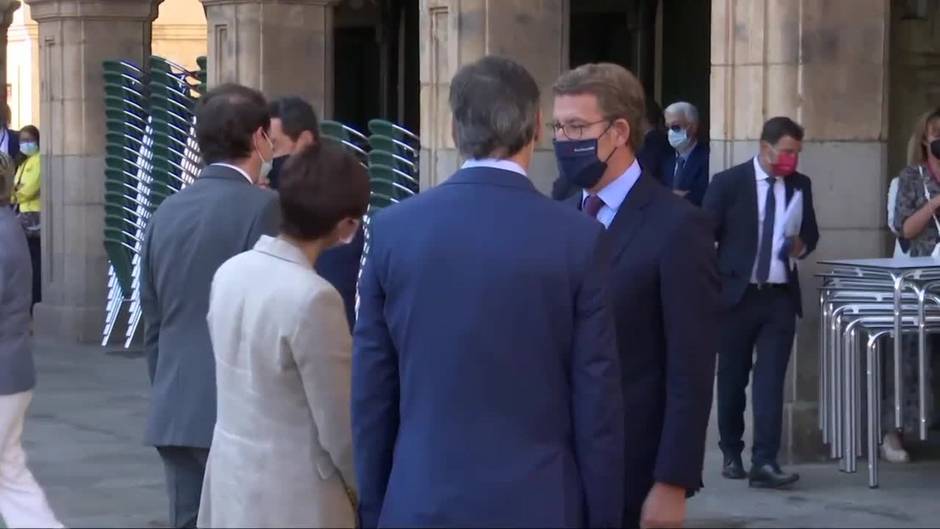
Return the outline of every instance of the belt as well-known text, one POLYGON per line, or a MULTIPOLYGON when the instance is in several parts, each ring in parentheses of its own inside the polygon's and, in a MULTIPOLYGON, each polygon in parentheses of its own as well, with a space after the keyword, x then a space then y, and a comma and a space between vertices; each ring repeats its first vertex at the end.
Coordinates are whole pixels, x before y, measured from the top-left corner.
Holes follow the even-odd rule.
POLYGON ((748 288, 758 291, 775 290, 784 290, 788 288, 788 284, 784 283, 765 283, 761 284, 749 283, 748 288))

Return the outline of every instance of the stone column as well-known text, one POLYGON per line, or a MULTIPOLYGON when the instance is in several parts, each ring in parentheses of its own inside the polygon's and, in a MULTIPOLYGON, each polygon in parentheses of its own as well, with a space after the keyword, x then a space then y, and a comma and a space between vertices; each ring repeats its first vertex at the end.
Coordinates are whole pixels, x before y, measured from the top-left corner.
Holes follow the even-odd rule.
POLYGON ((21 6, 19 0, 0 0, 0 90, 3 90, 0 94, 0 108, 3 108, 3 103, 7 103, 7 62, 6 58, 7 54, 7 44, 8 42, 7 31, 12 21, 14 12, 21 6))
MULTIPOLYGON (((451 136, 451 115, 448 104, 450 80, 461 66, 489 54, 506 56, 520 62, 532 73, 542 90, 542 107, 545 124, 551 121, 552 98, 551 87, 554 81, 568 67, 568 0, 501 0, 497 2, 482 0, 420 0, 421 108, 421 179, 423 187, 433 186, 445 180, 458 168, 460 161, 451 136)), ((548 191, 557 174, 551 146, 551 135, 543 128, 541 142, 530 171, 530 177, 541 190, 548 191)))
POLYGON ((140 64, 149 57, 151 26, 160 0, 27 0, 32 17, 39 24, 42 138, 43 302, 35 308, 35 330, 38 335, 50 336, 72 342, 93 342, 99 339, 104 318, 108 261, 102 244, 104 179, 105 121, 102 61, 112 59, 125 59, 140 64))
POLYGON ((331 117, 333 102, 333 9, 338 0, 201 0, 206 9, 208 32, 208 82, 210 87, 227 82, 235 82, 261 90, 269 98, 293 95, 304 97, 311 102, 322 117, 331 117))
POLYGON ((805 2, 793 0, 712 0, 711 87, 711 174, 755 156, 763 122, 773 116, 786 115, 801 123, 807 130, 799 170, 811 177, 821 238, 817 251, 800 265, 805 317, 798 327, 798 339, 788 378, 782 459, 814 459, 823 453, 818 428, 818 300, 815 262, 822 259, 886 256, 885 222, 888 53, 889 0, 834 0, 805 2))

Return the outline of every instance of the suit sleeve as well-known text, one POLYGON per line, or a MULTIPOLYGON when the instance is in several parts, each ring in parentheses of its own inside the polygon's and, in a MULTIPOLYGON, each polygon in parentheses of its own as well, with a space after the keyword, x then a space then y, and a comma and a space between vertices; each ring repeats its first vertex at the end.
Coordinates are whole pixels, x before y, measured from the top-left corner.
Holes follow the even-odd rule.
POLYGON ((700 489, 708 420, 711 408, 718 340, 720 284, 713 241, 707 222, 700 211, 691 211, 677 227, 660 262, 660 283, 666 341, 666 401, 664 421, 654 473, 654 481, 682 487, 690 491, 700 489))
POLYGON ((723 188, 724 180, 723 174, 717 174, 707 187, 703 198, 702 207, 705 212, 709 215, 714 227, 714 240, 721 240, 723 228, 724 206, 723 188))
POLYGON ((613 320, 606 288, 608 259, 598 232, 593 255, 589 255, 584 277, 576 296, 574 334, 572 353, 572 405, 574 425, 576 457, 582 479, 586 501, 588 527, 618 527, 622 524, 625 478, 623 471, 625 453, 622 377, 613 320))
POLYGON ((339 472, 348 489, 352 492, 357 491, 353 462, 350 410, 350 394, 352 342, 346 323, 343 301, 334 289, 324 289, 316 294, 300 319, 298 327, 294 333, 291 346, 311 412, 317 428, 320 443, 339 472))
POLYGON ((398 367, 398 354, 393 344, 385 317, 385 292, 382 284, 383 256, 379 249, 381 242, 375 231, 379 218, 372 221, 369 253, 359 286, 360 305, 355 330, 352 377, 352 416, 354 451, 360 496, 359 510, 360 526, 365 529, 377 527, 392 466, 394 449, 397 440, 399 425, 399 405, 400 389, 398 367))
POLYGON ((805 183, 802 189, 804 202, 803 221, 801 226, 800 237, 805 247, 804 251, 800 258, 803 259, 813 252, 816 248, 820 237, 814 209, 811 181, 806 177, 805 183))
POLYGON ((248 237, 245 247, 245 251, 253 248, 256 242, 260 239, 262 235, 275 236, 278 234, 280 227, 280 205, 276 195, 271 191, 272 196, 253 221, 249 231, 248 237))
POLYGON ((140 290, 139 294, 144 324, 144 349, 148 366, 148 374, 152 384, 154 380, 158 360, 159 346, 159 338, 161 323, 161 316, 155 286, 151 261, 153 223, 146 230, 141 253, 141 269, 139 282, 140 290))

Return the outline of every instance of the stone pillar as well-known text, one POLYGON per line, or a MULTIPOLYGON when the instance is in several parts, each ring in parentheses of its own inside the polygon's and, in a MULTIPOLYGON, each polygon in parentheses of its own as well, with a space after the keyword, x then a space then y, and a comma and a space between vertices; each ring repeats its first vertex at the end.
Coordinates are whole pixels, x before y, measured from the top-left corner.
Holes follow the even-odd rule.
POLYGON ((235 82, 258 89, 270 98, 292 95, 301 96, 313 104, 321 117, 331 118, 333 103, 333 9, 338 0, 201 0, 206 9, 208 32, 208 83, 210 87, 227 82, 235 82))
POLYGON ((782 459, 814 459, 823 454, 818 427, 818 300, 815 262, 822 259, 886 256, 885 218, 888 54, 889 0, 832 0, 807 2, 792 0, 712 0, 711 87, 711 174, 718 172, 756 155, 761 126, 771 116, 786 115, 801 123, 807 130, 799 170, 811 177, 821 238, 817 251, 800 265, 805 317, 798 327, 798 339, 788 378, 782 459))
POLYGON ((8 42, 7 31, 12 21, 14 12, 21 6, 19 0, 0 0, 0 90, 3 90, 0 94, 0 109, 4 108, 2 104, 7 102, 7 92, 6 88, 7 84, 7 44, 8 42))
POLYGON ((42 138, 42 246, 43 302, 35 308, 35 330, 38 335, 50 336, 72 342, 94 342, 99 340, 104 320, 108 263, 102 242, 104 181, 105 121, 102 61, 112 59, 125 59, 140 64, 149 57, 151 26, 160 0, 27 0, 32 17, 39 24, 42 138))
MULTIPOLYGON (((461 66, 489 54, 503 55, 520 62, 532 73, 542 90, 542 106, 544 122, 549 123, 551 119, 552 100, 551 87, 554 81, 568 67, 568 0, 501 0, 497 2, 482 0, 420 0, 421 143, 421 181, 423 187, 433 186, 445 180, 458 168, 460 161, 451 136, 451 115, 448 104, 450 80, 461 66)), ((548 191, 557 174, 551 146, 551 135, 543 127, 541 143, 530 171, 530 177, 542 191, 548 191)))

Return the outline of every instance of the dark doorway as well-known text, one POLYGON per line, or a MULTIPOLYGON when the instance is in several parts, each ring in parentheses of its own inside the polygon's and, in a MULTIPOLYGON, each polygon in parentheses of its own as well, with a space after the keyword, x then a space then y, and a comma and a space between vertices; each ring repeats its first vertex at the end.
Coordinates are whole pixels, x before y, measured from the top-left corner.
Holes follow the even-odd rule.
POLYGON ((661 99, 660 103, 664 106, 677 101, 688 101, 699 109, 702 137, 707 140, 709 129, 710 90, 711 2, 698 0, 663 0, 662 10, 661 99))
POLYGON ((704 0, 571 0, 569 58, 572 68, 588 62, 614 62, 627 68, 635 74, 644 86, 648 97, 653 97, 662 107, 677 101, 688 101, 699 109, 702 122, 701 131, 708 133, 710 55, 711 2, 704 0))
POLYGON ((419 6, 417 0, 381 0, 374 2, 347 0, 335 7, 334 60, 334 119, 365 132, 369 119, 382 118, 416 131, 420 120, 419 86, 419 6))

